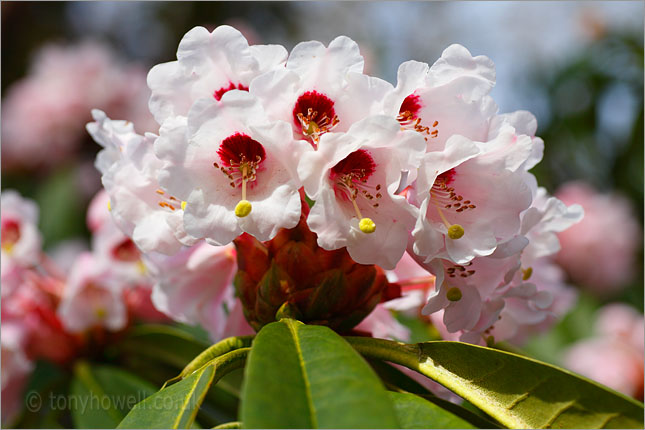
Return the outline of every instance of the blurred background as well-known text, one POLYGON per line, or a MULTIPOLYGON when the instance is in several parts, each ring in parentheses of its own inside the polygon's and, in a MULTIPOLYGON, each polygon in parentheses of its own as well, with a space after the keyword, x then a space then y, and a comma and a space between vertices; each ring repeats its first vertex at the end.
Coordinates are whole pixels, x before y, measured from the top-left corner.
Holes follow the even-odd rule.
MULTIPOLYGON (((41 210, 40 225, 47 249, 53 252, 64 243, 86 248, 90 236, 84 222, 88 203, 100 187, 100 178, 92 163, 99 148, 84 131, 92 108, 100 108, 113 118, 132 120, 138 132, 157 131, 147 109, 146 73, 153 64, 174 60, 178 42, 190 28, 199 25, 212 29, 221 24, 233 25, 245 34, 250 43, 278 43, 290 50, 298 41, 319 40, 326 44, 337 35, 346 35, 357 41, 366 60, 366 72, 396 84, 396 71, 401 62, 412 59, 432 64, 449 44, 461 43, 475 55, 487 55, 497 66, 497 84, 492 94, 502 112, 529 110, 538 118, 538 135, 545 140, 545 159, 533 170, 540 184, 569 204, 581 203, 587 214, 584 222, 561 238, 563 249, 558 258, 570 284, 579 290, 578 302, 554 330, 531 339, 522 350, 540 359, 561 364, 566 350, 574 343, 597 335, 594 328, 597 312, 606 303, 622 303, 643 314, 643 2, 576 2, 75 2, 2 2, 2 189, 12 188, 37 202, 41 210)), ((423 338, 423 327, 414 335, 423 338)))

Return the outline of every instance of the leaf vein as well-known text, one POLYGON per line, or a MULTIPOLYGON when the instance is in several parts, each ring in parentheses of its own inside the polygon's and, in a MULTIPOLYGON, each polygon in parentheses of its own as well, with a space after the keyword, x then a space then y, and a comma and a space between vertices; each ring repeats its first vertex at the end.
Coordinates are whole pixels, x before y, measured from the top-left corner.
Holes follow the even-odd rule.
POLYGON ((177 416, 176 420, 173 424, 173 428, 176 429, 178 428, 180 423, 183 416, 183 411, 185 411, 188 404, 192 398, 197 386, 199 383, 205 370, 207 369, 207 366, 199 377, 195 379, 195 381, 192 385, 189 390, 189 395, 187 395, 185 400, 181 407, 180 412, 177 416))
POLYGON ((305 395, 306 399, 311 411, 311 418, 312 424, 311 428, 318 428, 317 419, 315 415, 315 410, 312 397, 311 399, 311 385, 306 373, 300 342, 295 329, 291 321, 287 321, 286 324, 292 335, 297 352, 298 357, 306 390, 305 391, 305 395))
POLYGON ((552 418, 544 425, 544 428, 551 428, 552 425, 556 420, 559 417, 568 409, 575 405, 578 399, 579 398, 575 398, 570 401, 564 404, 563 407, 556 411, 552 418))

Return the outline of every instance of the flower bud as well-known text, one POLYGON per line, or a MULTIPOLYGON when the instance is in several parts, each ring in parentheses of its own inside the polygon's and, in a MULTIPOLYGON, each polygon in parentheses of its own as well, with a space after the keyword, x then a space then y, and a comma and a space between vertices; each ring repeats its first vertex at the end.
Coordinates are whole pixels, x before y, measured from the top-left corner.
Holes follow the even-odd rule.
POLYGON ((317 245, 317 236, 307 228, 306 220, 307 212, 306 204, 302 204, 304 208, 299 224, 294 229, 283 229, 271 241, 261 242, 246 233, 235 240, 239 270, 234 281, 237 294, 243 303, 245 317, 253 328, 258 330, 264 325, 286 315, 295 315, 305 323, 326 325, 342 333, 350 330, 368 315, 379 302, 400 296, 400 290, 396 284, 389 284, 382 269, 373 265, 362 265, 353 261, 345 248, 331 251, 324 250, 317 245))

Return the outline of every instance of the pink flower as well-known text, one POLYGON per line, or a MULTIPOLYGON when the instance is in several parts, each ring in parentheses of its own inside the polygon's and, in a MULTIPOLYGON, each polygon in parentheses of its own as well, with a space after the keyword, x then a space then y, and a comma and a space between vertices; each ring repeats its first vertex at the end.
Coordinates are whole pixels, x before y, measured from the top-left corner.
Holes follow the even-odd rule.
POLYGON ((91 201, 87 211, 86 220, 88 228, 92 232, 97 232, 106 222, 112 222, 110 213, 111 209, 111 204, 109 196, 106 190, 102 188, 94 197, 91 201))
POLYGON ((423 267, 418 264, 410 254, 406 252, 393 270, 386 271, 388 281, 399 285, 401 289, 401 297, 390 300, 384 303, 384 307, 389 309, 404 312, 416 316, 425 304, 430 293, 435 287, 435 277, 423 267))
MULTIPOLYGON (((234 300, 234 302, 226 318, 226 323, 223 331, 220 337, 223 338, 234 336, 254 335, 256 332, 249 324, 246 319, 243 312, 243 306, 239 298, 234 300)), ((220 332, 218 328, 216 332, 220 332)))
MULTIPOLYGON (((159 254, 149 254, 144 257, 154 283, 152 300, 156 308, 177 321, 192 324, 199 324, 210 333, 214 340, 220 339, 226 328, 227 320, 225 305, 231 306, 233 301, 232 279, 237 268, 233 246, 212 246, 202 242, 189 248, 185 248, 174 256, 170 257, 159 254)), ((228 330, 236 331, 229 326, 228 330)))
POLYGON ((514 287, 507 290, 504 294, 505 306, 490 332, 495 341, 507 341, 519 345, 525 342, 529 336, 548 330, 570 310, 576 302, 577 296, 576 290, 564 283, 564 274, 560 267, 553 263, 550 258, 542 258, 534 261, 529 271, 525 270, 517 273, 514 287))
POLYGON ((122 293, 123 286, 119 279, 113 275, 113 268, 108 260, 89 253, 85 253, 79 257, 71 271, 61 303, 58 309, 58 314, 67 330, 74 333, 82 332, 95 327, 103 327, 111 331, 119 331, 127 325, 127 315, 122 293))
POLYGON ((395 319, 390 310, 385 307, 384 304, 378 304, 368 316, 355 327, 355 330, 370 333, 372 337, 396 340, 404 342, 409 341, 410 335, 410 330, 395 319))
POLYGON ((558 235, 562 248, 557 256, 557 260, 577 284, 600 295, 610 295, 620 290, 634 277, 636 252, 642 243, 642 231, 630 205, 626 198, 616 194, 600 194, 588 185, 580 182, 563 185, 555 195, 566 204, 577 203, 584 208, 585 216, 581 222, 558 235))
POLYGON ((2 426, 5 427, 10 424, 22 407, 23 399, 23 392, 33 367, 33 362, 27 358, 24 350, 27 338, 27 334, 26 329, 20 320, 19 315, 15 318, 8 318, 3 311, 1 329, 1 356, 0 360, 2 364, 1 374, 2 416, 2 426))
POLYGON ((147 109, 148 90, 145 85, 144 71, 136 66, 123 65, 106 46, 92 42, 84 42, 75 46, 48 45, 38 53, 28 76, 10 87, 2 104, 2 166, 9 168, 23 167, 30 169, 40 166, 50 166, 64 160, 72 154, 84 137, 84 125, 92 108, 100 108, 116 116, 126 116, 135 121, 141 131, 156 131, 151 122, 152 118, 147 109))
POLYGON ((28 266, 36 265, 40 260, 42 238, 37 228, 38 218, 38 208, 33 201, 22 198, 17 192, 5 189, 2 193, 1 200, 2 211, 1 220, 1 231, 0 235, 3 265, 11 260, 19 265, 28 266))
POLYGON ((226 92, 234 89, 247 91, 253 78, 261 74, 284 66, 287 54, 286 49, 279 45, 250 45, 239 31, 229 26, 218 26, 212 33, 202 27, 196 27, 185 34, 180 43, 177 52, 178 60, 157 65, 151 69, 148 75, 148 84, 152 92, 149 108, 160 125, 170 117, 187 116, 190 108, 197 99, 208 98, 219 101, 226 92))
POLYGON ((597 381, 625 394, 643 399, 643 367, 644 359, 643 336, 643 315, 628 306, 620 304, 611 304, 598 311, 595 327, 596 337, 580 341, 566 351, 563 361, 564 365, 572 370, 597 381))

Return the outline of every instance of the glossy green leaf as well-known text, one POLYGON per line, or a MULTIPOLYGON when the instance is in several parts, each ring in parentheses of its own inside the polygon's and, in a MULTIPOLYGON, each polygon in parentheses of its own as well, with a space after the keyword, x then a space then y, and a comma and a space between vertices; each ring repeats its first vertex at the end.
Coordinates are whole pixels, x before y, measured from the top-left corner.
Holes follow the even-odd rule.
POLYGON ((75 368, 67 406, 70 410, 75 427, 80 428, 115 428, 134 405, 155 392, 156 388, 148 382, 120 369, 109 366, 91 366, 85 362, 79 362, 75 368))
POLYGON ((410 393, 389 392, 390 398, 395 408, 400 428, 407 429, 469 429, 476 428, 468 422, 428 401, 420 397, 410 393))
POLYGON ((463 343, 442 341, 408 345, 378 339, 351 337, 346 339, 361 353, 371 358, 386 360, 412 368, 442 384, 510 428, 643 428, 643 404, 592 381, 551 365, 511 353, 463 343))
POLYGON ((265 326, 257 335, 248 358, 242 390, 241 421, 244 428, 398 428, 398 424, 393 406, 381 382, 366 362, 342 338, 327 327, 306 325, 288 318, 265 326))
POLYGON ((157 392, 136 405, 117 427, 122 428, 143 429, 148 428, 169 428, 174 429, 191 427, 200 406, 215 376, 215 365, 210 365, 203 368, 177 383, 157 392))

